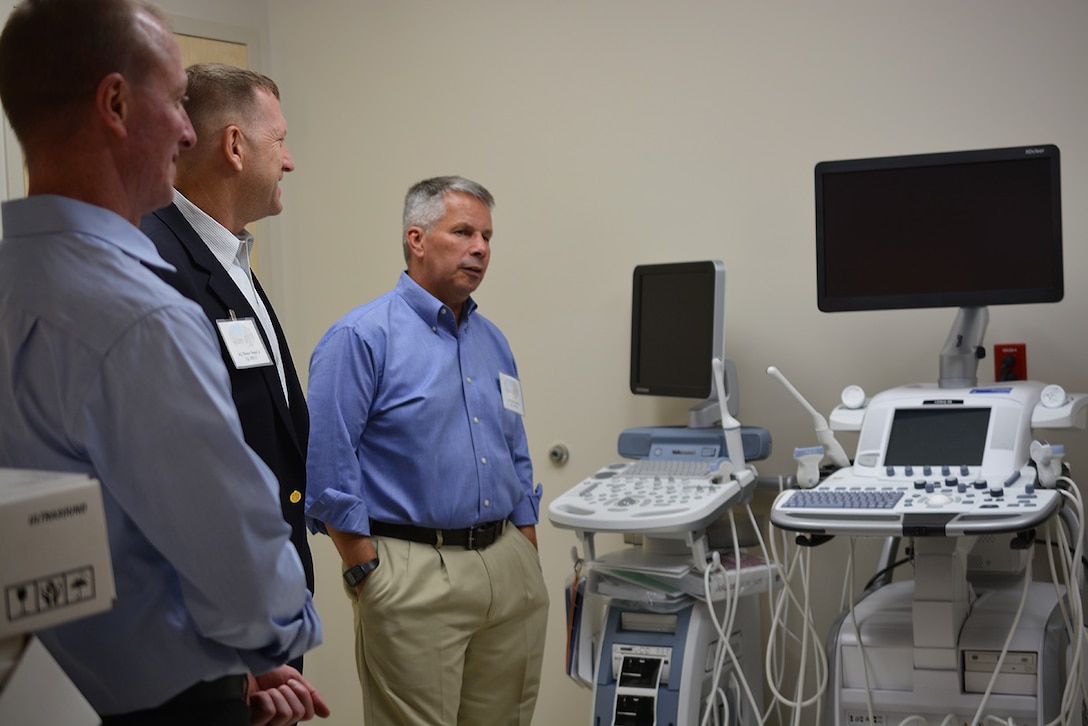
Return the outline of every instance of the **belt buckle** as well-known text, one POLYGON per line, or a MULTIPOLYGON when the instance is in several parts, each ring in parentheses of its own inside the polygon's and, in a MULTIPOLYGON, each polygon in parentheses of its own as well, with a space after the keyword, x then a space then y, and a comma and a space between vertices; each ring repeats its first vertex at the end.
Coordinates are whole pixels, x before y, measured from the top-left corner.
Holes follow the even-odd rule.
POLYGON ((465 548, 469 550, 476 550, 489 545, 495 541, 494 537, 488 542, 481 544, 477 543, 477 535, 488 532, 494 532, 495 522, 480 524, 468 528, 466 543, 465 548))

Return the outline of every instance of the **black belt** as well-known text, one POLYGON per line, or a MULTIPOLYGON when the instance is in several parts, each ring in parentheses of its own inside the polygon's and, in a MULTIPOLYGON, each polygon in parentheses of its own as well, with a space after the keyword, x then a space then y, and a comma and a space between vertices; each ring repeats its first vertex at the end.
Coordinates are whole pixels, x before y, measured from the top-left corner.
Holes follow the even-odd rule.
POLYGON ((502 534, 506 524, 506 520, 478 524, 470 528, 453 530, 425 528, 412 525, 393 524, 370 520, 371 535, 382 536, 422 543, 440 548, 444 546, 462 547, 469 550, 481 550, 493 544, 502 534))

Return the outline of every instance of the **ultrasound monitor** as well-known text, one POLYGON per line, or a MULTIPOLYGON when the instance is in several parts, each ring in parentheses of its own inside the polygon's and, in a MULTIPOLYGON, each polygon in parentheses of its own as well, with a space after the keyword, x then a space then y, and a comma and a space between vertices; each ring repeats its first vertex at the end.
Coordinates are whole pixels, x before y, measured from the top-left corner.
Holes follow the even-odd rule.
MULTIPOLYGON (((713 379, 712 358, 724 358, 725 268, 721 261, 689 262, 639 265, 634 268, 632 290, 630 385, 631 393, 659 396, 706 399, 693 408, 689 420, 690 427, 708 427, 721 419, 713 379)), ((736 396, 730 395, 727 401, 731 413, 735 414, 736 396)), ((733 391, 733 385, 726 385, 727 391, 733 391)))
POLYGON ((1059 149, 1052 145, 1033 146, 822 162, 815 166, 817 305, 825 312, 947 307, 962 309, 948 340, 958 345, 942 350, 942 380, 958 387, 974 377, 990 305, 1059 302, 1064 295, 1061 220, 1059 149))
POLYGON ((838 311, 938 307, 964 307, 1060 301, 1063 295, 1059 152, 1056 146, 1028 147, 826 162, 816 165, 817 300, 820 311, 838 311))

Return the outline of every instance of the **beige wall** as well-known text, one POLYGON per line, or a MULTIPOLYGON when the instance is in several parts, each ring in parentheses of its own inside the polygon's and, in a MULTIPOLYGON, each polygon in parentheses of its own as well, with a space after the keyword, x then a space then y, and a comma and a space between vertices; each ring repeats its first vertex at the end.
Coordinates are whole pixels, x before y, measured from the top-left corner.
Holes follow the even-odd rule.
MULTIPOLYGON (((951 310, 821 314, 815 307, 812 168, 820 160, 1053 142, 1062 148, 1067 294, 1059 305, 992 308, 987 343, 1025 342, 1030 377, 1088 392, 1085 288, 1088 179, 1087 3, 1082 0, 823 0, 736 1, 552 0, 545 2, 410 0, 164 0, 170 12, 256 33, 263 44, 255 65, 280 83, 297 170, 284 181, 285 213, 269 224, 261 269, 301 367, 327 326, 350 308, 389 289, 401 269, 398 216, 405 188, 422 177, 455 172, 484 182, 497 195, 492 267, 478 297, 482 311, 504 328, 518 356, 528 411, 526 424, 546 504, 615 455, 616 435, 627 426, 682 422, 686 403, 634 397, 626 390, 630 270, 639 263, 719 258, 728 266, 727 354, 738 363, 742 390, 741 421, 769 428, 776 451, 760 473, 790 473, 792 447, 815 443, 808 417, 763 370, 776 364, 821 411, 830 411, 844 385, 855 383, 870 391, 936 377, 938 352, 954 316, 951 310), (558 440, 572 449, 567 466, 552 466, 545 453, 558 440)), ((339 562, 325 538, 316 538, 319 608, 325 623, 325 644, 308 657, 307 673, 335 708, 330 724, 359 724, 349 605, 339 590, 339 562)), ((588 723, 590 696, 561 675, 562 589, 574 536, 543 523, 539 538, 553 605, 538 724, 588 723)), ((816 623, 826 629, 837 609, 846 544, 836 541, 814 552, 815 567, 833 586, 819 588, 816 623)), ((1088 470, 1083 431, 1049 437, 1068 444, 1075 473, 1088 470)), ((992 362, 980 364, 981 380, 992 379, 992 362)))

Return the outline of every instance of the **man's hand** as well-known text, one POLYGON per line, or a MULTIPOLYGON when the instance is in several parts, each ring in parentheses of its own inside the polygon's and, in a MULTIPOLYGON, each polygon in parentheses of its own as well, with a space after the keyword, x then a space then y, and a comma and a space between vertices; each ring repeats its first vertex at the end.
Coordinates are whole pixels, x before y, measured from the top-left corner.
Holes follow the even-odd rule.
POLYGON ((250 673, 247 694, 251 723, 255 726, 286 726, 293 723, 311 720, 315 717, 326 718, 332 713, 318 691, 309 684, 295 668, 285 665, 256 677, 250 673))

